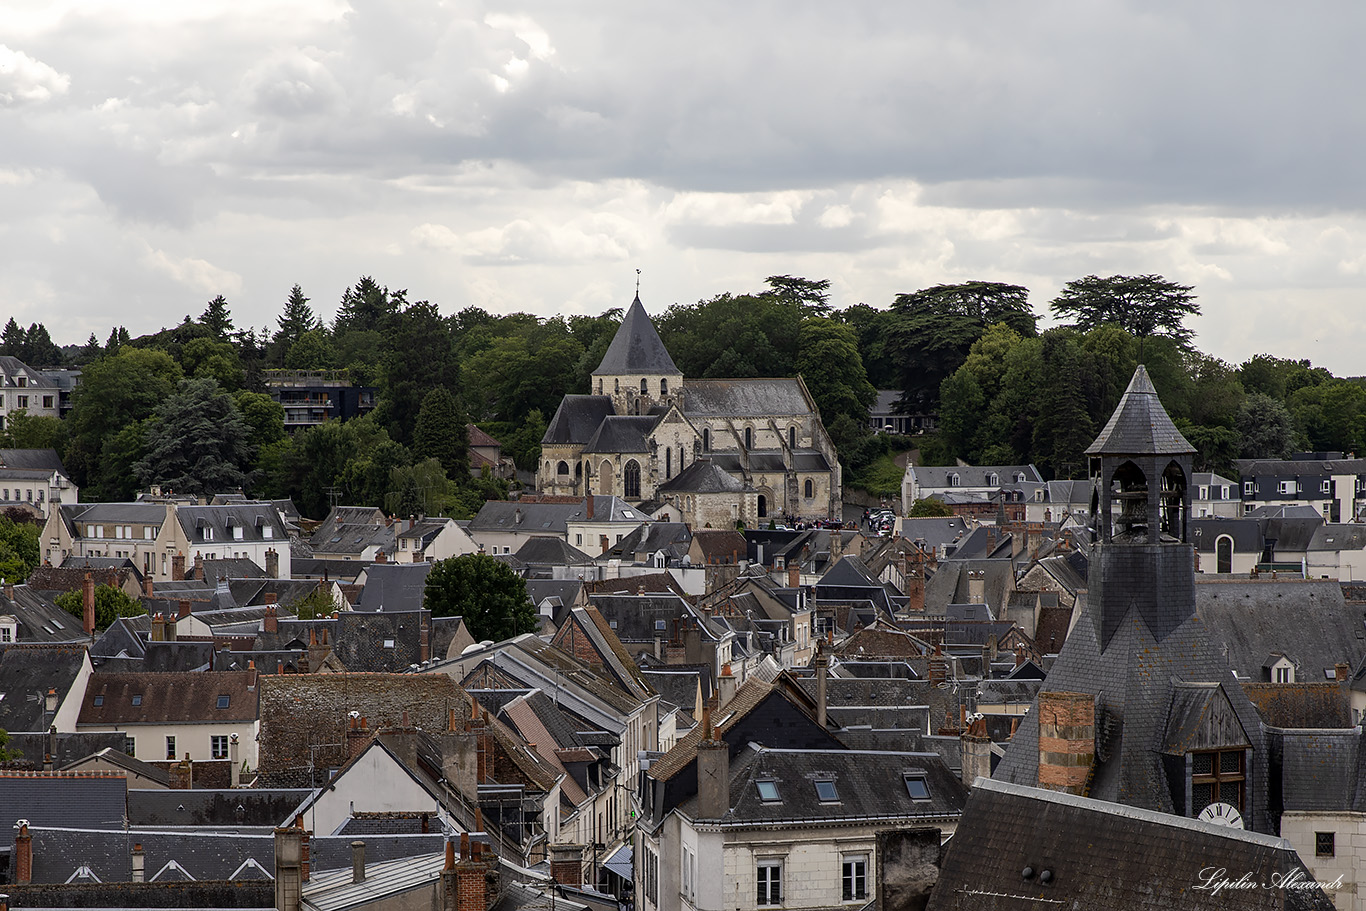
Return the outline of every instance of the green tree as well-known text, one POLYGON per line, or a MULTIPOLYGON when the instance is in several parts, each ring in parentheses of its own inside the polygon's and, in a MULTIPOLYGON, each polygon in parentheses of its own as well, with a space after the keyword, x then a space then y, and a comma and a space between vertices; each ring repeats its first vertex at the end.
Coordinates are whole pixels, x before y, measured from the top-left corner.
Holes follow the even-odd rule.
POLYGON ((247 443, 257 451, 285 438, 283 406, 264 393, 240 390, 232 394, 233 401, 251 431, 247 443))
POLYGON ((304 296, 300 284, 295 284, 292 288, 282 313, 277 319, 278 329, 272 340, 272 345, 278 353, 276 362, 282 364, 285 356, 291 349, 305 334, 322 329, 322 323, 309 304, 310 299, 304 296))
POLYGON ((6 416, 4 429, 0 433, 0 448, 31 449, 40 449, 49 448, 57 450, 59 454, 65 450, 68 438, 68 427, 61 419, 48 416, 33 416, 22 410, 13 412, 6 416))
POLYGON ((837 317, 854 328, 858 336, 858 346, 869 381, 879 390, 899 388, 902 377, 901 367, 889 351, 889 335, 897 317, 889 310, 879 310, 865 304, 857 304, 838 313, 837 317))
POLYGON ((223 341, 227 341, 232 333, 233 325, 227 301, 221 294, 209 301, 204 312, 200 316, 199 323, 207 330, 211 337, 223 341))
POLYGON ((381 361, 381 386, 376 418, 394 440, 412 446, 414 430, 424 399, 431 390, 438 387, 456 388, 460 379, 459 361, 448 325, 435 306, 425 300, 407 305, 389 318, 385 336, 386 352, 381 361))
POLYGON ((803 309, 808 316, 827 316, 830 310, 829 293, 830 281, 825 279, 815 280, 787 275, 774 275, 767 278, 765 282, 769 287, 764 295, 795 304, 803 309))
POLYGON ((142 484, 159 484, 181 493, 208 494, 244 487, 248 480, 247 468, 251 464, 253 453, 249 442, 251 430, 229 395, 221 390, 213 378, 193 378, 181 381, 176 393, 159 406, 146 432, 144 456, 133 467, 133 472, 142 484))
POLYGON ((315 329, 303 333, 285 352, 283 362, 284 368, 292 370, 322 370, 335 368, 338 363, 338 353, 330 336, 323 329, 315 329))
POLYGON ((469 554, 435 562, 427 577, 424 594, 424 606, 436 617, 461 616, 475 640, 501 641, 536 630, 539 624, 537 613, 527 594, 525 581, 505 563, 483 554, 469 554))
POLYGON ((1087 463, 1084 452, 1096 436, 1096 429, 1087 410, 1084 388, 1085 359, 1075 334, 1067 331, 1051 330, 1043 335, 1041 373, 1052 379, 1040 392, 1038 415, 1034 428, 1033 451, 1037 463, 1054 477, 1063 478, 1085 477, 1087 463))
POLYGON ((653 322, 676 364, 686 377, 722 378, 792 376, 796 371, 796 362, 800 345, 800 327, 806 311, 802 304, 783 296, 767 292, 735 295, 727 293, 690 305, 676 305, 653 322))
POLYGON ((414 431, 414 456, 418 459, 437 458, 450 478, 459 479, 469 473, 469 439, 465 417, 454 396, 443 386, 431 390, 423 400, 414 431))
POLYGON ((915 499, 908 516, 914 518, 927 517, 948 517, 953 515, 951 508, 940 499, 933 497, 915 499))
POLYGON ((4 729, 0 727, 0 762, 6 762, 22 758, 22 751, 18 750, 8 749, 9 737, 9 733, 4 729))
POLYGON ((8 516, 0 516, 0 576, 7 581, 15 583, 24 583, 40 563, 39 534, 39 527, 29 522, 17 522, 8 516))
POLYGON ((799 338, 799 350, 795 366, 819 407, 822 418, 828 421, 838 414, 845 414, 866 427, 869 408, 876 402, 877 391, 868 380, 858 348, 858 338, 854 328, 833 319, 822 317, 810 317, 802 321, 799 338))
POLYGON ((128 472, 132 462, 120 461, 140 447, 140 435, 136 446, 126 437, 115 443, 115 437, 153 414, 158 405, 174 393, 181 374, 180 366, 164 351, 120 346, 116 354, 105 356, 83 368, 82 383, 73 391, 73 407, 69 417, 70 439, 64 461, 85 497, 93 501, 121 499, 126 495, 132 479, 128 472))
POLYGON ((1052 312, 1061 319, 1070 320, 1082 333, 1107 323, 1117 325, 1141 341, 1155 335, 1168 336, 1184 348, 1188 348, 1194 333, 1184 325, 1185 319, 1201 313, 1191 286, 1185 286, 1156 274, 1134 276, 1115 275, 1103 278, 1093 275, 1070 281, 1050 305, 1052 312))
POLYGON ((381 287, 371 276, 362 276, 354 286, 348 288, 344 293, 339 311, 334 322, 334 333, 357 331, 381 331, 387 328, 390 320, 397 312, 406 292, 400 291, 391 294, 387 287, 381 287))
POLYGON ((66 359, 61 349, 52 340, 46 327, 40 323, 32 323, 26 332, 22 360, 31 367, 58 367, 65 363, 66 359))
POLYGON ((329 616, 339 608, 329 588, 321 584, 311 590, 309 594, 287 606, 301 620, 313 620, 329 616))
MULTIPOLYGON (((95 587, 94 595, 95 603, 95 625, 97 630, 105 630, 119 618, 146 615, 146 611, 139 602, 127 595, 122 589, 104 584, 100 584, 95 587)), ((78 619, 84 620, 83 593, 78 589, 73 589, 57 596, 53 601, 60 607, 78 619)))
POLYGON ((202 337, 188 341, 181 349, 180 358, 184 375, 192 377, 212 377, 222 389, 231 392, 241 388, 244 381, 244 370, 236 347, 230 343, 209 337, 202 337))
POLYGON ((1236 417, 1236 427, 1241 443, 1239 455, 1243 458, 1270 459, 1284 459, 1289 455, 1294 444, 1294 422, 1288 409, 1279 401, 1269 395, 1258 392, 1247 396, 1242 404, 1236 417))
POLYGON ((26 334, 15 318, 11 315, 0 334, 0 355, 9 356, 23 359, 26 340, 26 334))
POLYGON ((1022 336, 1036 335, 1036 318, 1029 305, 1027 288, 1003 283, 975 281, 951 285, 940 285, 897 296, 892 306, 894 317, 887 340, 888 355, 901 366, 902 406, 908 411, 937 410, 940 385, 964 362, 974 342, 993 324, 1003 323, 1022 336))

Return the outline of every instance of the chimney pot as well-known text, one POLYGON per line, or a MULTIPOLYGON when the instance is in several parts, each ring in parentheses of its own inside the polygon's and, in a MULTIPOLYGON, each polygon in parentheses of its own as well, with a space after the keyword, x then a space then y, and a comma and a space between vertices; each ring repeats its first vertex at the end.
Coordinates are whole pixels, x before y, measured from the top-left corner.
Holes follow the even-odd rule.
POLYGON ((358 840, 351 843, 352 852, 353 874, 353 883, 363 883, 366 877, 365 868, 365 842, 358 840))

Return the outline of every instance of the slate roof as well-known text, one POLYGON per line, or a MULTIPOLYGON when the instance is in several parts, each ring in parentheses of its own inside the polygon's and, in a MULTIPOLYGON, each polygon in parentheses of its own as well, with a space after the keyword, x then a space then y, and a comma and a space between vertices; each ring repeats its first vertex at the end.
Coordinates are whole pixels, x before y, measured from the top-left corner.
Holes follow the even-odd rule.
POLYGON ((1307 547, 1308 551, 1358 551, 1366 549, 1366 527, 1358 524, 1326 524, 1316 528, 1312 538, 1307 547))
POLYGON ((422 609, 426 579, 432 568, 431 562, 413 564, 373 563, 367 567, 364 589, 354 611, 410 611, 422 609))
POLYGON ((656 375, 681 376, 645 310, 637 294, 627 311, 602 360, 592 376, 631 375, 656 375))
MULTIPOLYGON (((91 761, 103 762, 115 766, 128 772, 130 776, 139 776, 169 788, 170 784, 170 775, 165 769, 137 759, 124 752, 124 743, 117 746, 107 746, 95 752, 71 761, 63 761, 56 766, 61 770, 73 770, 70 768, 91 761)), ((124 735, 118 732, 102 735, 106 737, 116 736, 121 740, 124 735)), ((146 790, 137 790, 136 793, 146 793, 146 790)))
POLYGON ((670 493, 677 492, 699 494, 738 493, 754 489, 746 486, 742 480, 723 470, 710 457, 701 457, 671 479, 659 485, 657 489, 661 493, 670 493))
MULTIPOLYGON (((1235 553, 1246 554, 1260 554, 1264 544, 1261 521, 1252 517, 1205 517, 1189 519, 1190 540, 1201 553, 1215 553, 1219 537, 1226 535, 1232 538, 1235 553)), ((1202 560, 1202 571, 1213 573, 1217 566, 1202 560)))
POLYGON ((522 563, 528 565, 566 566, 592 564, 593 560, 590 556, 557 537, 536 536, 530 538, 519 548, 514 556, 522 563))
POLYGON ((121 772, 29 772, 0 770, 0 836, 12 844, 17 819, 27 819, 32 827, 69 824, 74 820, 82 820, 88 825, 122 832, 126 807, 127 781, 121 772))
POLYGON ((85 653, 83 648, 67 645, 12 645, 0 652, 0 697, 0 729, 12 732, 46 731, 52 720, 44 711, 44 695, 49 688, 55 688, 59 698, 64 699, 77 679, 83 665, 85 653))
POLYGON ((242 543, 259 543, 265 541, 281 542, 281 546, 287 545, 287 533, 277 510, 270 503, 249 502, 240 504, 216 506, 178 506, 175 512, 176 519, 190 542, 210 541, 231 544, 235 539, 235 529, 242 528, 242 543), (212 529, 212 538, 205 538, 205 531, 212 529))
POLYGON ((5 597, 0 588, 0 615, 8 614, 15 617, 18 622, 17 641, 33 643, 67 643, 86 642, 89 638, 84 631, 82 622, 28 585, 16 585, 13 589, 13 599, 5 597))
MULTIPOLYGON (((67 733, 59 732, 56 737, 56 750, 53 757, 54 767, 61 770, 82 758, 109 748, 122 752, 126 744, 125 736, 122 732, 96 733, 67 733)), ((48 732, 10 732, 7 749, 20 752, 22 760, 33 764, 34 768, 43 768, 48 744, 48 732)))
POLYGON ((1166 455, 1193 454, 1197 451, 1180 433, 1161 404, 1144 365, 1140 364, 1106 425, 1096 439, 1086 450, 1086 455, 1166 455))
POLYGON ((909 469, 918 486, 932 488, 997 488, 1014 484, 1018 475, 1023 474, 1025 482, 1043 483, 1042 476, 1033 464, 1021 465, 993 466, 932 466, 914 465, 909 469), (957 475, 959 479, 958 485, 949 485, 950 475, 957 475), (995 484, 991 482, 992 474, 996 476, 995 484))
POLYGON ((610 415, 604 418, 583 449, 583 453, 646 453, 650 451, 650 444, 647 436, 659 419, 655 416, 610 415))
POLYGON ((955 544, 965 536, 968 530, 966 520, 961 517, 944 517, 906 518, 902 520, 901 536, 913 542, 921 542, 929 549, 937 550, 946 545, 955 544))
POLYGON ((1333 813, 1352 808, 1359 788, 1358 770, 1361 734, 1354 727, 1336 730, 1320 730, 1306 729, 1277 731, 1272 734, 1280 743, 1282 797, 1283 809, 1287 811, 1319 811, 1333 813))
POLYGON ((597 523, 648 522, 648 517, 625 501, 614 496, 594 495, 594 519, 588 520, 584 501, 558 502, 538 502, 533 500, 511 501, 486 501, 470 524, 469 531, 474 535, 491 532, 518 532, 528 535, 566 535, 568 523, 597 523))
MULTIPOLYGON (((751 743, 730 762, 730 809, 722 822, 768 827, 785 825, 818 826, 827 821, 895 822, 906 825, 923 824, 928 820, 956 819, 967 800, 967 790, 936 753, 830 750, 774 749, 751 743), (903 778, 909 776, 923 777, 930 795, 929 800, 912 800, 903 778), (814 781, 832 781, 838 800, 820 801, 814 781), (755 782, 762 780, 771 782, 777 787, 778 801, 763 801, 755 782)), ((680 811, 691 817, 696 815, 698 799, 696 795, 680 804, 680 811)))
POLYGON ((650 522, 634 530, 620 541, 609 545, 608 550, 594 559, 601 561, 613 559, 635 560, 637 554, 651 554, 664 550, 669 556, 680 557, 687 553, 692 534, 685 523, 663 522, 650 522))
POLYGON ((542 445, 564 444, 579 445, 586 444, 607 417, 616 414, 611 397, 606 395, 590 395, 568 394, 563 397, 542 439, 542 445))
POLYGON ((130 825, 155 827, 182 826, 283 826, 290 822, 295 811, 313 792, 308 789, 279 789, 245 788, 221 790, 195 788, 190 790, 129 790, 128 811, 130 825))
POLYGON ((61 459, 56 450, 51 448, 42 448, 22 449, 6 448, 0 450, 0 465, 9 468, 49 473, 55 471, 65 475, 66 473, 61 459))
POLYGON ((1195 582, 1196 610, 1207 626, 1209 638, 1239 677, 1257 681, 1263 678, 1261 670, 1267 655, 1275 651, 1285 655, 1296 665, 1298 681, 1325 682, 1325 672, 1344 661, 1356 669, 1366 657, 1366 641, 1363 605, 1344 601, 1340 584, 1331 580, 1240 580, 1195 582))
POLYGON ((684 415, 701 417, 742 416, 769 417, 804 416, 815 412, 798 378, 751 378, 747 379, 688 379, 683 389, 684 415))
POLYGON ((221 671, 216 672, 166 673, 121 673, 103 672, 92 676, 87 684, 78 724, 90 725, 254 722, 257 716, 256 671, 221 671), (228 697, 226 707, 218 708, 222 696, 228 697))
POLYGON ((1314 880, 1288 843, 1282 839, 1098 800, 979 778, 948 845, 928 911, 947 911, 968 905, 980 911, 1014 911, 1020 907, 1105 908, 1111 911, 1156 911, 1170 909, 1333 909, 1333 903, 1324 893, 1261 887, 1296 869, 1307 882, 1314 880), (1234 880, 1246 873, 1258 888, 1217 893, 1193 891, 1192 886, 1205 881, 1207 868, 1228 870, 1234 880), (1050 875, 1046 885, 1042 880, 1045 869, 1050 875))

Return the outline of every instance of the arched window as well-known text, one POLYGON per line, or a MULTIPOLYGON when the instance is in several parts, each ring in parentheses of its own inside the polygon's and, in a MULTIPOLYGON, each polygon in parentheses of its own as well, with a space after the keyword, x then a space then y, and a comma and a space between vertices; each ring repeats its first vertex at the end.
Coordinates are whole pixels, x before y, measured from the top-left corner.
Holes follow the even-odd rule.
POLYGON ((569 467, 566 461, 559 461, 557 465, 557 476, 567 477, 569 473, 569 467))
POLYGON ((640 490, 640 464, 634 460, 629 460, 626 465, 623 472, 624 492, 623 496, 627 499, 639 499, 641 495, 640 490))
POLYGON ((795 426, 790 426, 788 434, 788 441, 789 449, 795 450, 796 446, 796 430, 795 426))
POLYGON ((660 393, 661 397, 668 394, 668 389, 667 378, 661 378, 660 383, 660 393))
POLYGON ((601 378, 599 378, 597 384, 597 394, 602 396, 603 392, 603 382, 601 378))
POLYGON ((575 470, 575 475, 576 479, 582 478, 584 470, 584 464, 576 461, 575 470))
POLYGON ((744 429, 744 447, 750 450, 753 446, 752 428, 747 426, 744 429))
POLYGON ((709 428, 703 428, 702 433, 702 450, 708 453, 711 449, 711 437, 709 428))
POLYGON ((805 498, 810 499, 814 498, 814 481, 808 478, 804 483, 804 494, 805 498))
POLYGON ((993 472, 988 475, 987 480, 988 486, 1000 486, 999 475, 993 472))
POLYGON ((767 496, 760 494, 757 499, 758 518, 763 518, 767 516, 767 496))
POLYGON ((1016 483, 1024 483, 1026 479, 1025 473, 1021 472, 1016 472, 1015 479, 1016 483))
POLYGON ((672 447, 666 447, 665 450, 666 461, 665 470, 665 476, 667 480, 672 477, 672 447))
POLYGON ((648 384, 646 379, 642 378, 640 385, 640 391, 642 395, 648 395, 648 384))
POLYGON ((620 390, 620 379, 615 377, 614 382, 614 392, 619 394, 620 390))
POLYGON ((960 476, 956 473, 951 473, 948 478, 948 486, 952 487, 956 487, 960 485, 960 476))
POLYGON ((1216 542, 1216 550, 1217 572, 1223 574, 1232 573, 1233 539, 1227 535, 1221 535, 1216 542))

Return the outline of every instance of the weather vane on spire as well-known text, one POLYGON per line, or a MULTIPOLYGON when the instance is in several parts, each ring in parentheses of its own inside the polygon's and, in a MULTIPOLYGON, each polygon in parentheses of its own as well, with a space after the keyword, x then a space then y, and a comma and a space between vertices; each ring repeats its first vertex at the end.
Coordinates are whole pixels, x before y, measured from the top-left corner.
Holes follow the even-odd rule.
POLYGON ((637 276, 636 283, 636 296, 638 297, 639 294, 641 270, 638 267, 635 271, 637 276))

